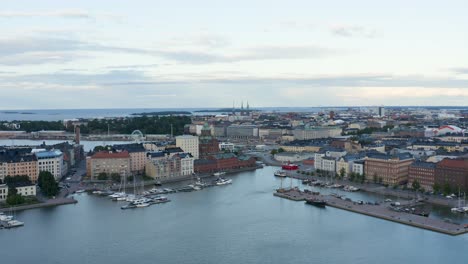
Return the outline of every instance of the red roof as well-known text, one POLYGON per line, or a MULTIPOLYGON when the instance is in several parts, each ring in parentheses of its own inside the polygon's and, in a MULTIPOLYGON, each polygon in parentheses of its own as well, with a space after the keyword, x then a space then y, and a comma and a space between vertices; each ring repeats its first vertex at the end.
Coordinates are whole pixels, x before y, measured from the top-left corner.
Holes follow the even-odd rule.
POLYGON ((438 166, 455 168, 459 168, 468 170, 468 159, 464 158, 465 159, 446 159, 448 158, 444 159, 438 163, 438 166))
POLYGON ((96 153, 91 157, 94 159, 109 159, 116 158, 114 159, 123 158, 129 158, 130 156, 128 152, 128 151, 115 152, 101 151, 96 153))

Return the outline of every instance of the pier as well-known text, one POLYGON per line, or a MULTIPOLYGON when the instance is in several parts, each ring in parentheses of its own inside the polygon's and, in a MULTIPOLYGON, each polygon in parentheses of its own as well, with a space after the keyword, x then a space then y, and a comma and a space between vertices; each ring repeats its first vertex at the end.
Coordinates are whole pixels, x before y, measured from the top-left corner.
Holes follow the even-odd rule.
POLYGON ((326 203, 326 205, 332 207, 377 218, 428 230, 454 236, 468 233, 468 225, 457 224, 440 220, 409 213, 392 210, 388 203, 377 204, 379 205, 365 203, 361 204, 354 201, 346 200, 330 195, 326 195, 314 194, 310 192, 305 192, 295 188, 291 189, 278 189, 274 194, 274 196, 287 199, 294 201, 303 201, 314 198, 323 199, 326 203))

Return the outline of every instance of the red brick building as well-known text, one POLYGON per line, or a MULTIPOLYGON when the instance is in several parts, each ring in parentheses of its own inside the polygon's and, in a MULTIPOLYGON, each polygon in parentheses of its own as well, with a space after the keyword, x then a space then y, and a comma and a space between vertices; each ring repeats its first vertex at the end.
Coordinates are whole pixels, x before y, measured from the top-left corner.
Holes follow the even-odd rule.
POLYGON ((213 137, 211 133, 211 128, 207 125, 209 124, 205 124, 201 131, 201 134, 199 140, 199 152, 200 158, 205 158, 211 155, 214 155, 219 153, 219 142, 217 139, 213 137))
POLYGON ((435 182, 440 186, 444 186, 447 182, 453 191, 459 189, 463 191, 468 191, 468 158, 459 158, 457 159, 445 159, 441 161, 436 165, 435 174, 435 182))
POLYGON ((364 168, 367 181, 373 181, 375 177, 379 179, 382 179, 382 183, 390 185, 398 185, 406 183, 408 180, 409 168, 414 160, 410 154, 404 153, 399 155, 373 154, 368 156, 365 160, 365 164, 364 168))
POLYGON ((436 165, 435 163, 425 162, 418 162, 420 161, 412 163, 409 168, 408 183, 408 187, 412 187, 413 182, 416 181, 420 184, 421 188, 423 188, 426 190, 432 190, 435 182, 435 173, 436 165))
POLYGON ((195 160, 194 164, 194 168, 195 172, 200 173, 206 173, 222 171, 250 167, 255 167, 256 163, 254 162, 256 161, 253 157, 249 158, 244 156, 237 157, 234 153, 225 153, 223 154, 219 154, 210 156, 204 159, 195 160))

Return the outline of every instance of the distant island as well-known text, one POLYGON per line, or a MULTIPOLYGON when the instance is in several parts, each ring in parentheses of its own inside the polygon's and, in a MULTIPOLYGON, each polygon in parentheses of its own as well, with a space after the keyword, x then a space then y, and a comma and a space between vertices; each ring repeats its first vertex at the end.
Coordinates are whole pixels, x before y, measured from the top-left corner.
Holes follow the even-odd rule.
POLYGON ((198 113, 203 112, 236 112, 249 112, 260 111, 258 110, 252 109, 246 110, 248 109, 242 109, 238 108, 234 109, 230 108, 224 108, 220 109, 211 109, 201 110, 193 111, 198 113))
POLYGON ((159 116, 176 115, 192 115, 192 112, 186 111, 160 111, 158 112, 149 112, 137 113, 133 113, 130 115, 139 116, 159 116))
POLYGON ((5 111, 2 113, 7 114, 23 114, 27 115, 25 114, 31 115, 29 114, 34 114, 36 113, 28 112, 23 112, 9 111, 5 111))

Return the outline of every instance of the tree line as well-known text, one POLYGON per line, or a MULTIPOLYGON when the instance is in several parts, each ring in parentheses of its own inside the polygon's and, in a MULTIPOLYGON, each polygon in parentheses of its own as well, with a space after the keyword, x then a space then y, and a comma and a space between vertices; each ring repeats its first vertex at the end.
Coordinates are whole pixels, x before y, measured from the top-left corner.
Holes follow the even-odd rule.
MULTIPOLYGON (((171 134, 171 124, 174 135, 179 135, 183 134, 185 125, 191 123, 191 116, 142 116, 140 117, 134 117, 111 119, 93 119, 88 121, 87 125, 80 125, 80 132, 84 134, 104 134, 108 132, 122 134, 130 134, 135 130, 139 130, 145 134, 171 134)), ((14 121, 10 122, 4 121, 0 121, 0 130, 19 130, 28 132, 32 132, 44 130, 65 130, 68 132, 74 132, 74 127, 70 126, 66 127, 61 121, 14 121), (9 126, 8 123, 15 123, 20 125, 20 129, 15 129, 9 126)))

